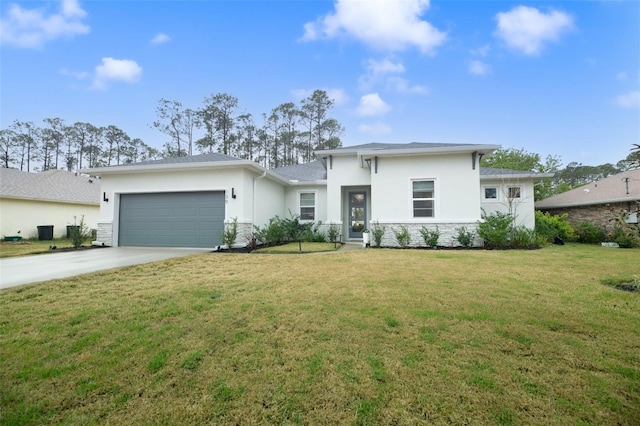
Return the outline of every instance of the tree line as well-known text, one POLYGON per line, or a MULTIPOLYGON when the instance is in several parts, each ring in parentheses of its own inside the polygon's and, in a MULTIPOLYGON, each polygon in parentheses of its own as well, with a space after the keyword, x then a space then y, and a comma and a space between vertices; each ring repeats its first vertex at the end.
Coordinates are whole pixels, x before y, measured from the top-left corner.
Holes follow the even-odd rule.
POLYGON ((156 109, 156 119, 151 126, 169 138, 160 149, 153 148, 138 138, 131 138, 126 132, 114 125, 103 127, 84 122, 69 124, 59 118, 47 118, 43 120, 44 126, 38 126, 32 122, 16 120, 4 129, 0 129, 0 161, 2 167, 30 171, 40 171, 55 169, 77 170, 87 168, 134 163, 139 161, 217 152, 257 162, 267 168, 273 168, 313 161, 315 150, 340 147, 344 127, 335 119, 328 116, 334 102, 324 90, 315 90, 310 96, 302 100, 299 105, 289 102, 279 105, 268 114, 262 114, 262 123, 258 125, 251 114, 240 112, 238 98, 225 93, 213 94, 205 98, 202 107, 195 109, 186 108, 180 101, 160 99, 156 109))

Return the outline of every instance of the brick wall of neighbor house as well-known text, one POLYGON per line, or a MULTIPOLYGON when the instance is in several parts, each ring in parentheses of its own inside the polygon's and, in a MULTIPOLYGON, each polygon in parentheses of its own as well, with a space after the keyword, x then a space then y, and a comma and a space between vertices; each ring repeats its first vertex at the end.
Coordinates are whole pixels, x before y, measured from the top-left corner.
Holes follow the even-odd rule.
MULTIPOLYGON (((394 233, 394 229, 398 231, 402 225, 407 227, 411 236, 411 241, 410 246, 415 247, 424 247, 425 243, 420 232, 422 226, 431 230, 436 230, 436 224, 412 223, 380 223, 380 225, 386 227, 385 233, 381 245, 384 247, 399 247, 394 233)), ((477 223, 439 223, 437 225, 440 235, 438 245, 444 247, 459 247, 460 245, 456 239, 457 233, 456 228, 464 227, 470 232, 474 232, 476 235, 474 246, 478 247, 482 245, 482 241, 477 235, 477 227, 477 223)))
POLYGON ((608 205, 600 205, 582 206, 559 208, 539 209, 542 211, 554 215, 568 214, 567 221, 572 224, 585 221, 601 227, 608 232, 613 231, 612 216, 610 211, 610 207, 614 208, 615 210, 622 209, 628 210, 630 204, 625 202, 623 203, 616 203, 608 205))
POLYGON ((113 226, 111 222, 98 222, 98 224, 96 240, 103 243, 107 246, 113 246, 112 234, 113 236, 113 226))

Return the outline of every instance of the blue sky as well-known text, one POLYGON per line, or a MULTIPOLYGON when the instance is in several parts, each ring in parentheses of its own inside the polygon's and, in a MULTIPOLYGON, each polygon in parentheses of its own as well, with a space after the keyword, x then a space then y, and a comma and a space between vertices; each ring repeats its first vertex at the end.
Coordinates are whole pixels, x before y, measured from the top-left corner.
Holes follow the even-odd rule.
POLYGON ((257 125, 262 125, 261 115, 287 101, 297 102, 315 89, 325 89, 336 102, 331 115, 345 125, 344 146, 370 142, 411 142, 490 143, 560 157, 564 163, 575 161, 593 165, 622 160, 634 143, 640 143, 640 1, 434 1, 420 0, 378 1, 75 1, 1 1, 0 6, 0 123, 3 129, 16 119, 41 123, 47 117, 61 117, 69 124, 83 120, 99 126, 115 125, 159 149, 167 138, 151 127, 159 98, 176 100, 195 110, 210 94, 227 93, 239 98, 240 112, 252 113, 257 125))

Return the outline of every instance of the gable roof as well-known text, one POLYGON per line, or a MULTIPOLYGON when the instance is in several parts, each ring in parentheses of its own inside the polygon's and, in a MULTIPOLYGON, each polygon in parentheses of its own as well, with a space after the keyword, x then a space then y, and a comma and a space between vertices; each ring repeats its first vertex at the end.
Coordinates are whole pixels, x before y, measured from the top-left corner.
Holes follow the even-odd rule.
POLYGON ((541 209, 593 205, 640 200, 640 169, 620 173, 573 189, 560 194, 555 195, 535 203, 536 208, 541 209))
POLYGON ((327 171, 322 161, 318 160, 313 162, 275 168, 272 171, 291 181, 308 182, 312 182, 327 179, 327 171))
POLYGON ((62 170, 49 170, 38 173, 33 173, 11 169, 0 168, 0 197, 9 198, 71 203, 86 204, 99 204, 100 196, 100 185, 99 180, 62 170))

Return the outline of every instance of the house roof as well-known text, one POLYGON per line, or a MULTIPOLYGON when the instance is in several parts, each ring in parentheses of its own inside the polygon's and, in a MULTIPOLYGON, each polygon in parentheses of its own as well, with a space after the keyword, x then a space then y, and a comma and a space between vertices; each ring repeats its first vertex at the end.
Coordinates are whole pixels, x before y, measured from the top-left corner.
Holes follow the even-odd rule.
POLYGON ((573 189, 560 194, 555 195, 535 203, 535 208, 540 209, 595 205, 640 200, 640 169, 620 173, 573 189))
POLYGON ((516 170, 497 168, 492 168, 480 167, 480 178, 483 179, 497 178, 502 179, 539 179, 552 177, 555 175, 552 173, 541 173, 537 172, 516 170))
POLYGON ((100 176, 112 174, 131 173, 142 173, 160 171, 171 171, 193 169, 203 169, 220 168, 241 167, 250 169, 257 173, 262 174, 274 180, 285 183, 287 179, 282 176, 264 168, 254 161, 239 158, 218 153, 204 154, 189 156, 167 158, 158 160, 152 160, 135 163, 116 165, 86 169, 82 171, 91 175, 100 176))
POLYGON ((318 160, 313 162, 288 166, 272 169, 272 171, 291 181, 308 182, 312 182, 327 179, 327 172, 323 163, 318 160))
POLYGON ((0 197, 5 198, 23 199, 82 204, 99 204, 100 196, 100 185, 99 180, 90 178, 84 175, 77 174, 62 170, 49 170, 38 173, 32 173, 12 169, 0 168, 0 197))
POLYGON ((478 151, 487 154, 501 147, 499 145, 477 144, 434 143, 413 142, 409 143, 370 143, 326 150, 320 150, 315 153, 321 157, 324 155, 350 155, 354 154, 361 155, 406 155, 419 153, 424 154, 450 153, 457 152, 469 152, 478 151))

